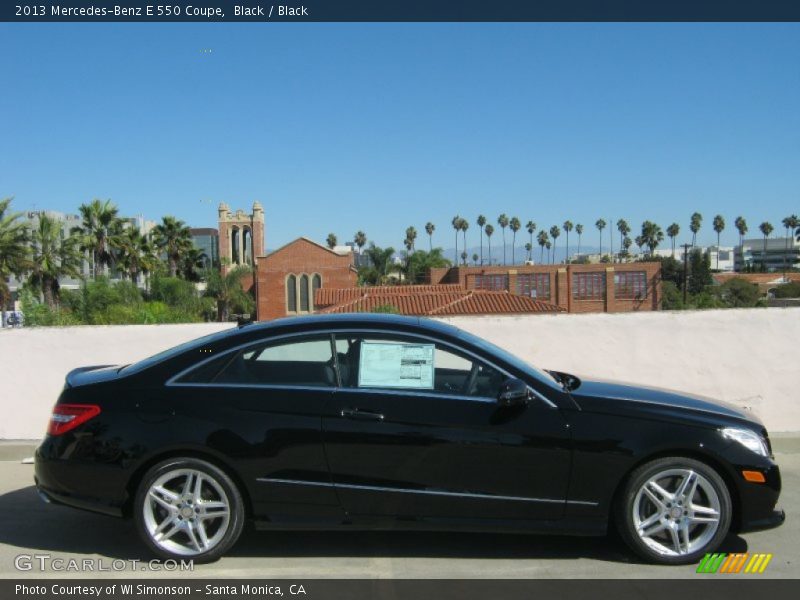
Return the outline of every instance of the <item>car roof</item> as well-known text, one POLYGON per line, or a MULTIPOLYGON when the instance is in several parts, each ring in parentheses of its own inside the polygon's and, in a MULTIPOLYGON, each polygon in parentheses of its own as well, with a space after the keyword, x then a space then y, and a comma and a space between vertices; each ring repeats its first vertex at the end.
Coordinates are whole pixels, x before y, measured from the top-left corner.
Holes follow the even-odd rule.
POLYGON ((260 333, 269 334, 274 331, 302 329, 323 329, 329 327, 339 328, 354 327, 375 327, 391 329, 424 329, 432 332, 451 335, 456 334, 459 330, 451 325, 430 319, 413 316, 373 313, 342 313, 338 314, 309 315, 286 317, 264 322, 256 322, 244 325, 230 331, 231 335, 260 333))

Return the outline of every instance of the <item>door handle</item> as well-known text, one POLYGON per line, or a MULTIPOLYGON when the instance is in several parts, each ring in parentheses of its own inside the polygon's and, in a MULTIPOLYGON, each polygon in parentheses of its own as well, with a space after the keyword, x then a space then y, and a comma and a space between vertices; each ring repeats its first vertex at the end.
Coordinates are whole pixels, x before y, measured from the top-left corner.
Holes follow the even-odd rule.
POLYGON ((384 415, 380 413, 354 408, 346 408, 341 411, 341 417, 357 420, 368 421, 384 421, 384 415))

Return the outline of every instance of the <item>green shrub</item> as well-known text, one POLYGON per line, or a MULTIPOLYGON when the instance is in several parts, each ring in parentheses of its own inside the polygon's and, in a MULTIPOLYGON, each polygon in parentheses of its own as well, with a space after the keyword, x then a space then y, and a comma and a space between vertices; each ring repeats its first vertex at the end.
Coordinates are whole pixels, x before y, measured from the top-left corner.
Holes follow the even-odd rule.
POLYGON ((371 312, 376 313, 399 314, 398 308, 393 305, 389 304, 383 304, 377 306, 373 308, 371 312))
POLYGON ((788 283, 777 286, 774 290, 774 294, 775 298, 795 298, 800 297, 800 282, 794 281, 788 283))

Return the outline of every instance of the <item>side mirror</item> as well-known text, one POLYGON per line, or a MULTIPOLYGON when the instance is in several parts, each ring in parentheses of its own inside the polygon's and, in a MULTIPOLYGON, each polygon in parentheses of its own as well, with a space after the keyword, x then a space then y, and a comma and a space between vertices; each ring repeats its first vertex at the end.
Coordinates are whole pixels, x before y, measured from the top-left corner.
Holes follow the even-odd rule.
POLYGON ((514 378, 505 380, 500 387, 498 398, 498 403, 502 406, 510 407, 526 404, 530 398, 530 394, 528 386, 524 381, 514 378))

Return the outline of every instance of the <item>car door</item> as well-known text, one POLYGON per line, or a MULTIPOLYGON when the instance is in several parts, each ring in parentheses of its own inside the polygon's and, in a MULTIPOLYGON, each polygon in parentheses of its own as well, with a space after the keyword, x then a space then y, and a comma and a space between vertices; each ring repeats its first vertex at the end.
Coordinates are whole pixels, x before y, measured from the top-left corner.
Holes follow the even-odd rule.
POLYGON ((571 456, 568 432, 560 411, 536 398, 526 406, 502 407, 497 401, 498 388, 508 377, 503 370, 451 345, 424 338, 398 334, 349 333, 336 335, 337 360, 341 384, 322 418, 323 437, 332 479, 345 511, 351 516, 428 517, 435 519, 558 519, 564 514, 571 456))
POLYGON ((324 405, 330 401, 337 384, 330 334, 290 337, 253 343, 208 362, 178 378, 172 385, 184 404, 182 412, 192 415, 192 406, 205 405, 197 414, 215 415, 214 421, 198 420, 181 430, 191 431, 207 446, 226 455, 235 462, 247 488, 257 514, 275 520, 285 517, 342 518, 342 510, 331 484, 321 436, 321 415, 324 405))

